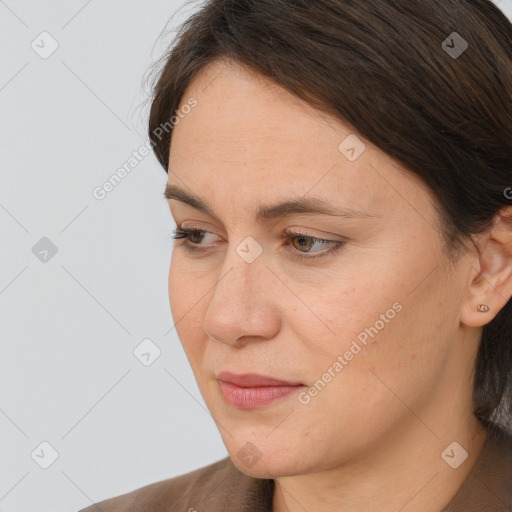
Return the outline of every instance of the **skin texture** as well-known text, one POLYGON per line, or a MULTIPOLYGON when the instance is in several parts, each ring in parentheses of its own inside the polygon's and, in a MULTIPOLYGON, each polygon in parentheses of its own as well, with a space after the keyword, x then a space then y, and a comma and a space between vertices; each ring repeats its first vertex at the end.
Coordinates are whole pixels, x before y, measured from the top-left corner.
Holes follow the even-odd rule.
POLYGON ((337 148, 354 131, 349 125, 320 112, 279 87, 225 60, 205 68, 191 83, 181 103, 194 96, 198 105, 175 126, 171 146, 168 181, 208 201, 215 213, 214 218, 178 200, 168 200, 177 227, 194 227, 209 233, 188 239, 206 252, 189 254, 182 239, 175 242, 169 276, 169 297, 176 328, 203 397, 217 425, 233 462, 246 474, 261 478, 275 478, 274 512, 321 510, 326 511, 438 512, 452 499, 480 453, 487 434, 471 412, 472 373, 483 325, 489 322, 512 295, 510 226, 503 224, 478 238, 481 254, 471 244, 452 269, 443 251, 431 194, 421 181, 358 134, 367 149, 353 162, 337 148), (306 404, 299 401, 297 392, 260 409, 238 410, 225 403, 216 376, 220 371, 261 374, 311 387, 331 368, 331 380, 306 404), (373 217, 346 219, 330 215, 299 214, 286 218, 256 221, 254 211, 290 198, 314 197, 363 211, 373 217), (360 350, 338 373, 331 367, 347 351, 359 334, 374 325, 391 309, 395 313, 360 350), (331 246, 299 237, 287 242, 280 237, 294 227, 306 236, 347 242, 336 253, 314 260, 292 258, 326 253, 331 246), (468 452, 468 458, 455 470, 440 455, 454 440, 468 452), (251 264, 245 261, 235 249, 249 236, 264 250, 251 264), (247 443, 253 444, 260 459, 252 466, 236 454, 249 450, 247 443), (490 305, 490 313, 480 313, 476 308, 481 302, 490 305))

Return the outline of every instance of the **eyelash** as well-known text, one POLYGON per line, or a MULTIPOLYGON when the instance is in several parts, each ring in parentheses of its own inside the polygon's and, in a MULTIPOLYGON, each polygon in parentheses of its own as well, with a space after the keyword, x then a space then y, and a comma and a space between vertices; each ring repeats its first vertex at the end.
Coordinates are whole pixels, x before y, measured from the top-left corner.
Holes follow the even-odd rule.
MULTIPOLYGON (((342 248, 346 242, 340 241, 329 240, 308 236, 302 233, 296 232, 288 232, 283 234, 282 240, 289 241, 295 238, 304 238, 323 243, 332 245, 333 247, 325 252, 315 256, 308 256, 302 255, 308 253, 301 253, 297 250, 293 258, 300 260, 315 260, 329 256, 342 248)), ((171 236, 171 240, 186 239, 192 235, 198 235, 203 236, 211 232, 190 227, 190 228, 179 228, 173 231, 171 236)), ((190 253, 195 253, 204 251, 204 249, 200 249, 198 244, 194 244, 186 241, 178 247, 183 247, 190 253)))

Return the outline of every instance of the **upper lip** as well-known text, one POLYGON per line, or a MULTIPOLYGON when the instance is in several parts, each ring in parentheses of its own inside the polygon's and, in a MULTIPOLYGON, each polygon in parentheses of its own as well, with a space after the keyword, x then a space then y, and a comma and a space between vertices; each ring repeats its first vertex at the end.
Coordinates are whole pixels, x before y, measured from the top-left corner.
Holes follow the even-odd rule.
POLYGON ((256 374, 241 374, 237 375, 227 371, 218 373, 217 380, 231 383, 241 387, 255 387, 278 386, 292 386, 303 385, 299 382, 293 382, 276 379, 274 378, 256 374))

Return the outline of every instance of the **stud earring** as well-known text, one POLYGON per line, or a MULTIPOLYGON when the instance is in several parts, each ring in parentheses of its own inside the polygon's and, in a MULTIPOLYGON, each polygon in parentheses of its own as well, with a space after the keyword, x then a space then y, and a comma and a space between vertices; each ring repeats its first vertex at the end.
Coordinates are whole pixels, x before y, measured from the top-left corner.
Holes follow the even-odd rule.
POLYGON ((488 312, 490 308, 489 307, 488 305, 484 304, 480 304, 477 306, 477 310, 481 312, 488 312))

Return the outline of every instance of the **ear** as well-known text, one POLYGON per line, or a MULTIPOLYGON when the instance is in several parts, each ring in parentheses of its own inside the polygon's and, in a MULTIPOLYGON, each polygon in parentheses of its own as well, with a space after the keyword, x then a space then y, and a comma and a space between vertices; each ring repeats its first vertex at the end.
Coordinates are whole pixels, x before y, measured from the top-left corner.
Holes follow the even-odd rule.
POLYGON ((470 280, 467 291, 467 299, 461 311, 460 322, 469 326, 480 327, 489 323, 512 297, 512 206, 503 208, 495 217, 492 226, 484 233, 477 236, 478 253, 471 265, 470 280), (480 304, 485 304, 489 306, 488 312, 481 312, 476 308, 480 304))

